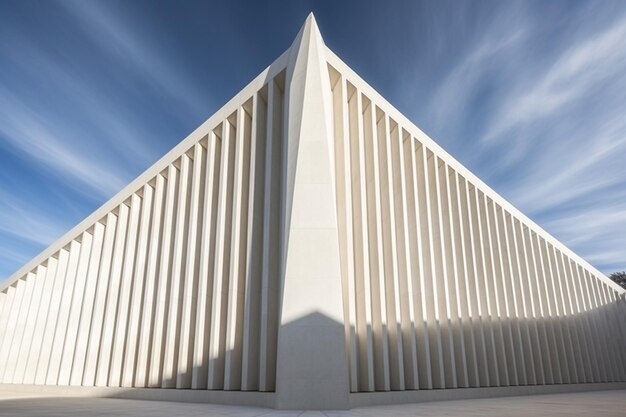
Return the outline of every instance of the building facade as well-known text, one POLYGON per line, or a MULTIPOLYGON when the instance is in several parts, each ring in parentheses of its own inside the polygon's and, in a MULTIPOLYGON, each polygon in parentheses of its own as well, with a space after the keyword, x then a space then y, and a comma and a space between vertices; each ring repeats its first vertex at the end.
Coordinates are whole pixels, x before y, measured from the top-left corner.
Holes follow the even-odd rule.
POLYGON ((325 46, 311 14, 290 48, 212 117, 112 199, 9 278, 0 289, 0 383, 60 387, 67 393, 151 397, 255 404, 285 408, 348 408, 355 405, 418 400, 435 389, 439 398, 455 398, 460 391, 472 396, 533 391, 527 387, 558 386, 565 390, 626 382, 626 306, 624 291, 509 204, 406 119, 325 46))

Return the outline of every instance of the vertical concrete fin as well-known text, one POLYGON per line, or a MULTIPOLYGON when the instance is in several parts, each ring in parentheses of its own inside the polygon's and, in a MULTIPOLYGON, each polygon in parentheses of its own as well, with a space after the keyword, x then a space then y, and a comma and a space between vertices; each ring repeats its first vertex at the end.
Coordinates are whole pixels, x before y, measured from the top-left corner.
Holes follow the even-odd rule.
POLYGON ((332 147, 332 101, 325 56, 325 48, 314 17, 310 14, 292 46, 287 69, 285 135, 283 139, 283 198, 282 297, 280 327, 278 337, 276 404, 277 408, 348 408, 348 362, 345 354, 338 232, 334 183, 334 169, 332 147))

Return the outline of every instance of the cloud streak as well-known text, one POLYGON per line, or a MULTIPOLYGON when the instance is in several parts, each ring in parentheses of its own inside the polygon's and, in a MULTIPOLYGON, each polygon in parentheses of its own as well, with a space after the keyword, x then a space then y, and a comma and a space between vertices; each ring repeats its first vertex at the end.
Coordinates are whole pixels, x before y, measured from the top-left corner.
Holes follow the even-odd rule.
POLYGON ((56 174, 64 177, 71 183, 80 183, 82 187, 96 192, 103 197, 111 195, 125 185, 125 178, 119 175, 109 166, 100 164, 97 159, 80 154, 67 145, 66 137, 76 135, 71 132, 61 132, 57 130, 57 136, 50 133, 53 129, 24 103, 5 89, 0 89, 0 115, 5 115, 5 117, 0 116, 0 131, 4 141, 8 142, 24 154, 38 163, 42 163, 56 174))
POLYGON ((559 111, 569 103, 582 97, 598 84, 607 79, 623 71, 626 61, 626 50, 623 46, 626 42, 626 18, 618 20, 605 30, 589 39, 584 40, 563 53, 542 77, 533 80, 533 85, 513 97, 504 105, 500 107, 501 111, 496 113, 483 140, 488 141, 505 138, 504 133, 521 124, 535 121, 540 118, 545 118, 559 111))
MULTIPOLYGON (((626 13, 626 5, 619 3, 586 4, 556 1, 549 6, 532 2, 483 4, 467 7, 437 2, 374 9, 373 13, 347 11, 338 6, 332 13, 318 15, 328 42, 341 56, 352 56, 353 62, 368 62, 368 81, 376 88, 393 85, 394 94, 381 90, 387 97, 464 164, 534 220, 604 272, 626 269, 626 170, 626 13), (356 33, 345 29, 354 23, 378 29, 356 33), (377 66, 382 73, 371 72, 377 66)), ((249 65, 250 60, 227 51, 273 50, 274 46, 251 42, 268 27, 243 24, 239 13, 229 4, 198 9, 194 5, 164 2, 146 14, 123 2, 88 2, 71 0, 33 8, 18 2, 9 7, 0 4, 0 155, 0 253, 0 272, 14 270, 111 196, 202 120, 211 107, 205 91, 237 92, 232 69, 249 65), (210 34, 229 33, 217 46, 194 41, 210 34), (168 46, 154 39, 173 41, 168 46), (24 177, 24 181, 9 181, 15 177, 24 177)), ((279 22, 298 18, 287 9, 283 15, 268 14, 273 38, 285 45, 291 36, 279 22)))
POLYGON ((578 10, 560 18, 560 28, 550 16, 541 16, 545 9, 536 10, 529 7, 514 13, 503 7, 494 12, 494 20, 507 22, 488 26, 478 38, 447 64, 448 70, 433 90, 427 116, 419 116, 435 126, 434 138, 452 148, 466 165, 538 223, 604 272, 626 268, 626 172, 623 168, 626 154, 626 13, 591 13, 590 9, 578 10))
MULTIPOLYGON (((150 39, 150 31, 140 25, 131 27, 117 16, 109 4, 70 2, 41 6, 41 15, 26 7, 0 11, 0 166, 3 159, 12 162, 0 168, 0 177, 11 180, 3 184, 0 196, 0 249, 4 254, 0 271, 7 273, 18 268, 24 259, 34 255, 122 188, 174 143, 163 146, 165 134, 171 135, 180 126, 188 126, 189 120, 199 119, 207 107, 207 100, 193 84, 183 68, 179 68, 163 49, 155 44, 147 44, 141 39, 150 39), (14 244, 21 241, 22 257, 14 244), (15 176, 23 176, 25 181, 11 181, 15 176), (64 200, 48 201, 56 195, 64 200), (66 204, 67 210, 58 210, 66 204)), ((180 140, 180 135, 168 137, 170 141, 180 140)))
POLYGON ((178 104, 177 112, 184 116, 194 114, 203 115, 198 112, 204 108, 207 98, 200 95, 197 89, 184 76, 184 69, 177 67, 158 53, 154 45, 145 44, 139 37, 134 34, 132 28, 124 23, 114 12, 102 3, 79 1, 68 1, 62 3, 68 12, 74 16, 82 24, 86 34, 104 50, 118 61, 132 64, 138 73, 140 73, 178 104))

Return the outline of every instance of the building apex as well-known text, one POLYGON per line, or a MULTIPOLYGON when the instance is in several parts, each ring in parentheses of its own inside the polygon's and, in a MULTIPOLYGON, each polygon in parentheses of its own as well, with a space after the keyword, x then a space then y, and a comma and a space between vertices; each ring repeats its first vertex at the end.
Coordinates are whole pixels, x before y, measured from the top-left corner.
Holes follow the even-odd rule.
POLYGON ((311 11, 307 17, 300 30, 292 43, 291 48, 293 50, 298 50, 305 44, 309 45, 314 42, 324 46, 324 42, 320 32, 315 18, 313 13, 311 11))

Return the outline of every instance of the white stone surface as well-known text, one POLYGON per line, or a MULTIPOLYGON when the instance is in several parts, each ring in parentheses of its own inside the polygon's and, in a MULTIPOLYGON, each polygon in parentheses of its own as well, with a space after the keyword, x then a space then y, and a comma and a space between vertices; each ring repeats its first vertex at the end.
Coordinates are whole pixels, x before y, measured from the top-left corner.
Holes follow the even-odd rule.
POLYGON ((206 122, 116 196, 13 275, 0 289, 0 382, 80 388, 92 396, 108 396, 121 389, 140 390, 149 396, 163 395, 170 399, 242 401, 284 408, 348 408, 357 395, 368 404, 471 395, 536 392, 533 387, 579 390, 586 384, 626 381, 626 302, 621 289, 514 208, 410 122, 326 47, 311 14, 289 49, 206 122))

